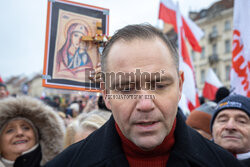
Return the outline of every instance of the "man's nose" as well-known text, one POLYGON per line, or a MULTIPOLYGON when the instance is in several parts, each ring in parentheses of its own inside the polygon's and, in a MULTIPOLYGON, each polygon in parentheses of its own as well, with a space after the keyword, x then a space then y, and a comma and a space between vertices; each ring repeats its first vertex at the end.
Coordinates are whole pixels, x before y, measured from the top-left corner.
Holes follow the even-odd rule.
POLYGON ((141 100, 140 98, 137 102, 136 108, 138 111, 147 112, 154 110, 155 106, 155 105, 152 99, 145 99, 145 96, 143 96, 141 100))
POLYGON ((226 124, 225 127, 227 130, 235 130, 236 129, 236 125, 234 120, 233 119, 229 119, 226 124))

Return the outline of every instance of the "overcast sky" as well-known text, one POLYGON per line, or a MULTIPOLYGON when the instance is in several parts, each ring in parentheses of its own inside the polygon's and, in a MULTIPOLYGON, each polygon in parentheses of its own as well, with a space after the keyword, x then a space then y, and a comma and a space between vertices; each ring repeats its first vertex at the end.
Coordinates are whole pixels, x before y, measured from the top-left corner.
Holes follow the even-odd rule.
MULTIPOLYGON (((22 75, 20 74, 29 76, 35 73, 42 72, 43 64, 45 40, 46 15, 47 13, 47 0, 5 0, 1 2, 0 9, 0 22, 1 20, 0 33, 0 76, 5 80, 11 76, 22 75)), ((162 22, 158 20, 159 4, 161 0, 74 0, 74 1, 110 9, 110 36, 118 29, 130 24, 149 23, 155 26, 162 26, 162 22)), ((216 0, 173 0, 174 2, 178 2, 182 13, 187 16, 189 11, 198 11, 204 8, 211 6, 216 0)))

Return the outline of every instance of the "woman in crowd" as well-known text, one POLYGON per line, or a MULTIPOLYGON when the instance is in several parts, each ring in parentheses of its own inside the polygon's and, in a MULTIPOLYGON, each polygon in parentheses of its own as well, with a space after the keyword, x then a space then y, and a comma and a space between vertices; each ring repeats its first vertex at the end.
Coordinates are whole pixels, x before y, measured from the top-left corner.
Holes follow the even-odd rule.
POLYGON ((54 112, 52 108, 48 106, 39 100, 35 99, 31 97, 27 97, 26 96, 14 98, 10 97, 0 101, 0 167, 17 167, 21 166, 30 167, 35 167, 43 165, 50 160, 55 157, 58 153, 62 151, 63 147, 63 143, 64 129, 63 121, 56 112, 54 112))

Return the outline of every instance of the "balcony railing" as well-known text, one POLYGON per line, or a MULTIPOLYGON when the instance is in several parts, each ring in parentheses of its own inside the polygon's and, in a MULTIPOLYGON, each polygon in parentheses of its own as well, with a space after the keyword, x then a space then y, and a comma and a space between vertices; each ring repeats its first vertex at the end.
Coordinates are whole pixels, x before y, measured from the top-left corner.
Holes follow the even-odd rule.
POLYGON ((209 42, 211 42, 217 39, 218 37, 218 33, 216 32, 211 32, 209 35, 209 42))
POLYGON ((208 58, 208 60, 211 65, 217 63, 219 60, 218 54, 215 53, 215 54, 210 55, 208 58))

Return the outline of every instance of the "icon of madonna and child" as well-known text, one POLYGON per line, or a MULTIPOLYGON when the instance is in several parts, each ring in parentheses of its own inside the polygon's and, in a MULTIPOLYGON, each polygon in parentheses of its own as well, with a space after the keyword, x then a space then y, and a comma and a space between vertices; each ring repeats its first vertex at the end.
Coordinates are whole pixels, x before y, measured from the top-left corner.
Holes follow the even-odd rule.
POLYGON ((87 28, 87 26, 83 24, 79 23, 72 23, 68 28, 67 30, 66 37, 65 41, 61 48, 57 51, 56 58, 56 64, 55 62, 56 67, 54 72, 55 76, 60 78, 63 79, 71 79, 75 80, 80 81, 88 79, 88 77, 84 75, 87 69, 88 70, 93 70, 97 65, 99 59, 98 57, 99 55, 97 51, 97 46, 90 42, 80 40, 82 36, 91 36, 91 30, 87 28))

